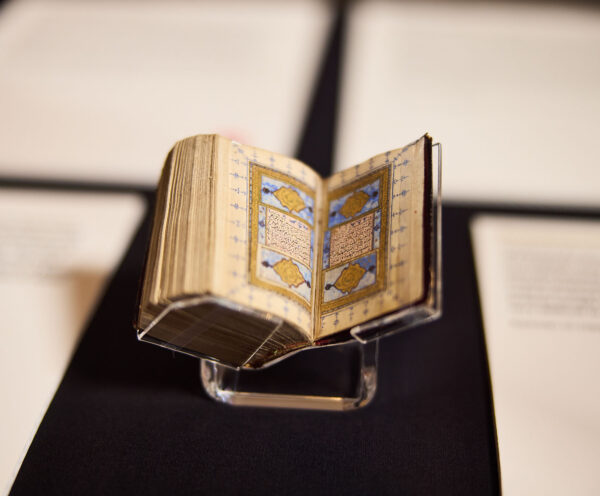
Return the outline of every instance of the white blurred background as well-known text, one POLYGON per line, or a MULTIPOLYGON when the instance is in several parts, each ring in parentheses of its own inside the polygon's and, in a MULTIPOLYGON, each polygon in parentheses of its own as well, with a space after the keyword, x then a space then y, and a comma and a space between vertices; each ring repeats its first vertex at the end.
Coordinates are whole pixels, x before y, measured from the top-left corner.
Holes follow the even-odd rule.
POLYGON ((137 183, 154 186, 166 154, 177 139, 197 134, 217 132, 239 141, 286 154, 294 153, 329 26, 331 8, 326 2, 296 0, 281 2, 262 0, 247 2, 241 0, 152 2, 21 0, 7 3, 0 15, 0 175, 137 183))
POLYGON ((594 5, 547 2, 404 2, 374 1, 358 3, 351 11, 346 50, 336 168, 342 168, 414 139, 426 131, 442 143, 444 158, 444 197, 451 200, 561 205, 599 206, 600 159, 595 149, 600 129, 600 9, 594 5))

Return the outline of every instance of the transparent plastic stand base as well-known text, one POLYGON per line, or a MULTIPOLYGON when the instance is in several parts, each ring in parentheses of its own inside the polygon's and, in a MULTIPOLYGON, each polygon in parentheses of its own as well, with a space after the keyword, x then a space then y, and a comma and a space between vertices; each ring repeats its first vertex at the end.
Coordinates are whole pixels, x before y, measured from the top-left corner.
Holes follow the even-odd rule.
POLYGON ((378 339, 367 343, 355 341, 342 345, 313 349, 299 353, 279 363, 261 370, 237 370, 205 359, 200 360, 201 381, 206 392, 213 400, 237 406, 271 407, 341 411, 363 407, 373 399, 377 386, 378 339))

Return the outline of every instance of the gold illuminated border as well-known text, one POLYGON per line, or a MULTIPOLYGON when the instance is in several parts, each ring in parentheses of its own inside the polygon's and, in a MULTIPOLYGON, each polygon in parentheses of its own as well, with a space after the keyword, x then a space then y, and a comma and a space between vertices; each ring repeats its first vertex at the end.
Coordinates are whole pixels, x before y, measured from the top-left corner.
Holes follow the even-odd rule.
MULTIPOLYGON (((389 166, 385 166, 380 169, 344 186, 329 192, 327 196, 326 214, 323 221, 323 233, 320 250, 324 251, 324 244, 325 232, 334 229, 337 225, 331 229, 328 227, 330 202, 371 183, 379 178, 379 207, 339 224, 340 225, 354 220, 375 211, 379 208, 381 210, 380 237, 379 249, 375 250, 377 254, 377 276, 375 284, 363 289, 329 302, 323 302, 325 273, 334 268, 319 269, 318 294, 322 314, 331 313, 345 306, 385 288, 386 281, 387 253, 387 226, 388 216, 389 166)), ((374 252, 370 251, 336 266, 348 264, 374 252)))
MULTIPOLYGON (((316 211, 315 192, 305 184, 284 173, 267 168, 254 162, 249 162, 249 178, 251 189, 249 241, 249 280, 252 285, 277 293, 290 299, 311 311, 314 291, 316 258, 314 242, 314 229, 316 217, 316 211), (310 229, 313 242, 313 268, 308 267, 312 274, 311 280, 310 302, 306 300, 293 291, 273 283, 257 278, 256 268, 258 245, 258 221, 259 205, 278 210, 297 219, 307 225, 310 229), (313 200, 313 222, 312 226, 304 219, 294 214, 260 202, 262 179, 263 175, 284 182, 301 190, 313 200)), ((294 258, 297 263, 304 264, 294 258)))

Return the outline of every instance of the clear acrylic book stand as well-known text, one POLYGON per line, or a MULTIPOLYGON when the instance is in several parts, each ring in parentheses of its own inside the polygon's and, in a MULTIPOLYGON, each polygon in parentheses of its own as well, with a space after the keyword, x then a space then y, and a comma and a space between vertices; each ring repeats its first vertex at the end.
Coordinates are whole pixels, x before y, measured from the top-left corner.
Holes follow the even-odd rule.
POLYGON ((209 396, 214 400, 236 406, 275 407, 322 410, 348 410, 363 407, 373 400, 377 387, 378 339, 439 318, 441 312, 441 144, 434 144, 432 150, 432 210, 430 218, 430 244, 431 300, 424 304, 394 313, 353 328, 350 333, 353 339, 349 343, 305 351, 264 369, 258 370, 235 369, 204 359, 200 359, 200 373, 202 385, 209 396))

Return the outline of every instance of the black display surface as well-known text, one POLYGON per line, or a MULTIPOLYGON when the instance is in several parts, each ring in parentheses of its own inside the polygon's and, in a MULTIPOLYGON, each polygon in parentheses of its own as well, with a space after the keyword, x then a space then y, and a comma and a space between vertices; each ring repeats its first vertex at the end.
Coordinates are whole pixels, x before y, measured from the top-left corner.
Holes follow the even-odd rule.
POLYGON ((373 403, 361 410, 341 413, 237 408, 211 402, 200 388, 197 360, 137 342, 131 323, 149 226, 146 220, 117 273, 86 332, 63 381, 37 433, 13 487, 12 494, 184 494, 188 493, 247 494, 275 493, 280 494, 488 494, 497 492, 498 482, 489 385, 467 222, 474 209, 447 206, 443 211, 444 315, 440 321, 382 340, 380 347, 379 389, 373 403))
MULTIPOLYGON (((443 319, 381 341, 378 392, 373 402, 362 410, 347 412, 320 412, 229 407, 210 401, 200 387, 197 360, 137 342, 132 324, 137 290, 149 232, 148 215, 111 283, 40 426, 14 484, 11 494, 301 494, 494 494, 499 492, 496 446, 488 372, 468 228, 469 218, 480 209, 473 206, 448 205, 443 208, 443 319)), ((332 155, 343 21, 343 13, 335 24, 297 155, 326 176, 332 155)))

